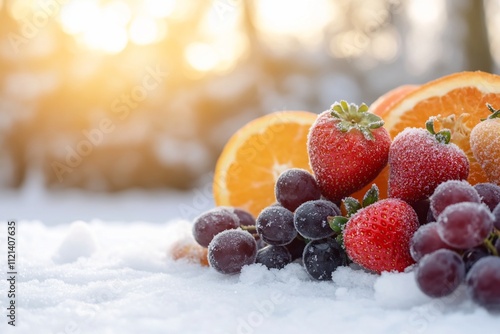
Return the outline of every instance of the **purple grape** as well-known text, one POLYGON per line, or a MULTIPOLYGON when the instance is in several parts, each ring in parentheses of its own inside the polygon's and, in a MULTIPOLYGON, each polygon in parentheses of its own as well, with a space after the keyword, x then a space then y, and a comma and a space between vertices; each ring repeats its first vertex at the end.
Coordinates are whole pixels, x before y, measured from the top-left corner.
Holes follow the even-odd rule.
POLYGON ((462 258, 455 252, 448 249, 440 249, 432 253, 425 255, 419 262, 415 272, 416 282, 422 292, 431 297, 442 297, 450 294, 463 282, 465 275, 465 267, 462 258))
POLYGON ((309 201, 302 204, 296 209, 294 216, 294 225, 299 234, 305 238, 311 240, 315 240, 325 238, 333 235, 334 232, 329 225, 328 221, 328 217, 341 215, 340 209, 332 202, 325 200, 312 200, 314 201, 309 201))
POLYGON ((308 274, 313 278, 317 280, 332 280, 332 273, 340 266, 346 266, 348 263, 348 259, 346 253, 337 241, 333 238, 324 238, 326 239, 314 240, 309 242, 304 249, 303 256, 303 264, 308 274))
POLYGON ((286 245, 285 246, 290 253, 292 257, 292 261, 296 260, 297 259, 302 258, 303 251, 305 247, 307 242, 300 235, 296 235, 298 236, 290 243, 286 245))
POLYGON ((492 230, 493 226, 494 217, 486 205, 482 203, 466 202, 449 205, 439 216, 437 221, 438 225, 437 230, 442 240, 452 247, 465 250, 480 245, 492 230))
POLYGON ((481 203, 480 197, 475 188, 466 181, 450 180, 442 183, 436 188, 430 199, 430 208, 433 214, 433 216, 437 218, 444 209, 450 205, 463 202, 472 202, 481 203))
POLYGON ((494 244, 496 250, 498 255, 500 255, 500 238, 497 238, 494 244))
POLYGON ((239 219, 235 214, 222 207, 219 207, 208 211, 195 218, 192 232, 195 239, 202 247, 207 247, 213 238, 219 233, 225 230, 234 229, 239 227, 239 219))
POLYGON ((500 186, 492 183, 479 183, 474 185, 474 187, 478 193, 481 198, 482 202, 486 204, 492 212, 496 206, 500 203, 500 186))
POLYGON ((294 215, 290 210, 280 206, 271 206, 262 210, 256 220, 257 232, 265 243, 278 246, 289 244, 297 236, 297 232, 294 226, 294 221, 293 223, 294 215))
POLYGON ((414 234, 411 239, 410 244, 410 253, 413 259, 418 262, 422 257, 435 251, 439 249, 448 249, 452 250, 454 249, 444 242, 440 237, 437 230, 437 222, 432 222, 425 225, 420 226, 418 230, 414 234))
POLYGON ((490 256, 482 258, 473 265, 466 278, 466 285, 468 293, 476 303, 490 310, 496 311, 500 311, 500 258, 495 256, 490 256))
POLYGON ((321 195, 320 189, 313 175, 303 169, 293 168, 285 171, 278 177, 275 187, 275 195, 278 202, 284 207, 293 212, 303 203, 307 202, 307 201, 320 199, 321 195))
POLYGON ((493 224, 495 228, 499 231, 500 231, 500 203, 499 203, 492 212, 492 213, 494 217, 494 222, 493 224))
POLYGON ((466 273, 468 273, 474 264, 479 260, 484 257, 490 256, 491 255, 488 251, 484 246, 478 246, 471 249, 467 250, 462 254, 462 258, 464 262, 465 266, 466 273))
POLYGON ((268 268, 282 269, 283 268, 292 261, 292 257, 290 253, 285 246, 277 246, 269 245, 259 250, 257 253, 256 263, 259 263, 264 265, 268 268))
POLYGON ((224 274, 234 274, 240 272, 243 266, 255 263, 257 251, 257 245, 255 239, 248 233, 242 230, 232 229, 234 230, 226 230, 216 235, 210 243, 208 247, 208 259, 210 266, 214 268, 217 271, 224 274))

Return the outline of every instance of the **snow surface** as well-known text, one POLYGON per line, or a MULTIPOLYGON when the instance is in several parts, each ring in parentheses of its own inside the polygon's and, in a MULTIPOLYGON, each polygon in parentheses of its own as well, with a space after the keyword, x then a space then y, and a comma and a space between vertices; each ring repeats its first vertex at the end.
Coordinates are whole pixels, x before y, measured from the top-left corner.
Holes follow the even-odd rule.
MULTIPOLYGON (((299 264, 293 263, 281 270, 268 270, 261 265, 246 266, 240 275, 225 276, 208 267, 169 259, 168 250, 176 240, 190 236, 192 215, 213 205, 201 189, 188 193, 154 193, 136 192, 114 195, 92 195, 81 193, 51 193, 31 191, 0 193, 2 220, 19 217, 18 228, 17 327, 7 326, 6 307, 7 280, 0 280, 0 333, 60 334, 79 333, 343 333, 451 333, 496 332, 500 326, 500 315, 489 313, 469 300, 463 289, 446 298, 430 299, 421 293, 414 282, 413 273, 384 273, 380 276, 351 268, 341 268, 336 271, 331 282, 312 281, 299 264), (178 209, 191 207, 192 211, 178 209)), ((0 229, 0 250, 6 254, 6 226, 3 220, 0 229)), ((0 265, 5 273, 5 260, 0 265)))

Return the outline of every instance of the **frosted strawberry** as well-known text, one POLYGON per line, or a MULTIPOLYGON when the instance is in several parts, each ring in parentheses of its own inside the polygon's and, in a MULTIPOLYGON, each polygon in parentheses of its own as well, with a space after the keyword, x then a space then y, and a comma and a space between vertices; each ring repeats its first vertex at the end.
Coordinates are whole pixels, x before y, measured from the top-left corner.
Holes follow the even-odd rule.
POLYGON ((465 153, 457 146, 450 142, 451 133, 447 128, 435 134, 432 117, 426 124, 427 129, 415 128, 407 128, 397 135, 392 142, 389 153, 389 166, 390 170, 388 192, 390 197, 398 198, 413 204, 430 196, 439 184, 448 180, 466 180, 469 173, 469 162, 465 153))
POLYGON ((343 234, 343 240, 346 251, 350 259, 367 269, 379 273, 386 271, 402 271, 407 267, 414 263, 410 253, 410 241, 413 235, 419 227, 418 216, 412 207, 404 201, 393 198, 389 198, 377 202, 361 209, 351 216, 345 227, 343 234))
POLYGON ((343 198, 362 188, 373 180, 387 164, 389 148, 391 141, 389 134, 382 126, 384 121, 374 114, 367 112, 368 108, 365 104, 359 106, 342 101, 332 105, 331 109, 320 114, 316 121, 310 129, 307 144, 310 164, 322 193, 326 198, 333 202, 338 202, 343 198))

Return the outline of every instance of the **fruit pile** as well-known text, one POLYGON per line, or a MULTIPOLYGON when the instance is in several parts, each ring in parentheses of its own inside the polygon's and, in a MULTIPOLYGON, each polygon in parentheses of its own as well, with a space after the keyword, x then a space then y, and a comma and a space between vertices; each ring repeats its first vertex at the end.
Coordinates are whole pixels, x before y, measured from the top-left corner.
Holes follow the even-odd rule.
POLYGON ((374 103, 371 109, 342 101, 318 115, 302 112, 283 112, 274 118, 268 115, 239 131, 226 146, 219 159, 214 178, 214 193, 217 207, 196 217, 193 226, 193 236, 199 246, 183 246, 186 253, 202 254, 213 269, 224 274, 238 274, 245 265, 259 263, 269 268, 280 269, 293 261, 301 263, 311 278, 319 280, 331 280, 333 273, 338 266, 356 265, 371 272, 414 270, 419 288, 428 296, 439 297, 451 294, 463 283, 475 303, 492 310, 500 308, 500 112, 486 102, 500 104, 500 77, 480 72, 462 72, 418 87, 412 86, 405 94, 398 90, 395 102, 374 103), (487 92, 481 92, 485 81, 490 85, 487 92), (437 105, 449 108, 436 111, 437 105))

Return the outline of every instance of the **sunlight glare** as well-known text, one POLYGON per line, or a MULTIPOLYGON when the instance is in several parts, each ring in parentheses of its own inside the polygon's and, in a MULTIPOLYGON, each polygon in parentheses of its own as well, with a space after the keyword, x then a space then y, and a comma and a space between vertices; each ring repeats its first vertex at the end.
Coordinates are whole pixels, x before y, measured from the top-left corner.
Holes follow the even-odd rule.
POLYGON ((205 43, 201 43, 197 42, 191 44, 187 47, 185 56, 190 66, 197 70, 202 72, 211 70, 216 66, 219 61, 219 57, 215 49, 210 45, 205 43))
POLYGON ((141 16, 134 19, 131 24, 129 32, 131 41, 139 45, 145 45, 150 44, 158 40, 159 34, 159 28, 156 20, 150 17, 141 16))
POLYGON ((68 34, 76 34, 84 32, 89 26, 93 19, 98 16, 100 10, 98 4, 94 1, 73 1, 61 8, 60 20, 62 25, 63 30, 68 34))
POLYGON ((158 18, 164 18, 170 16, 174 10, 176 5, 176 0, 146 0, 144 3, 145 9, 147 14, 153 17, 158 18))
POLYGON ((331 1, 325 0, 318 0, 313 2, 306 0, 259 0, 256 4, 257 21, 260 30, 270 34, 281 35, 286 35, 296 37, 301 41, 307 43, 311 38, 317 40, 316 36, 321 36, 323 30, 337 14, 334 6, 331 1))

